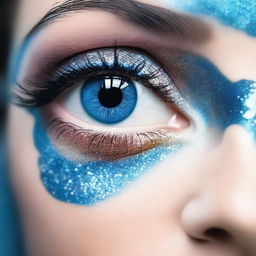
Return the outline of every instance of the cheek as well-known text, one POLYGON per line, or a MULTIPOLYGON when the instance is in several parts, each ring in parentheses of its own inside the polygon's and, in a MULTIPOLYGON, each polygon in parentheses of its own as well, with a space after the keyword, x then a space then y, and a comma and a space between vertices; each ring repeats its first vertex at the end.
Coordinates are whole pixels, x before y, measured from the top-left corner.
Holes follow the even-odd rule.
POLYGON ((89 162, 82 165, 73 163, 73 162, 60 156, 54 148, 48 149, 51 146, 50 141, 41 136, 46 136, 45 131, 39 131, 34 128, 35 124, 34 118, 29 114, 19 108, 11 107, 9 125, 9 135, 11 174, 14 187, 21 206, 25 211, 27 216, 39 210, 41 215, 44 211, 45 204, 49 203, 52 205, 59 203, 54 198, 67 202, 85 205, 92 205, 116 196, 128 186, 150 170, 162 160, 166 158, 175 152, 176 148, 158 148, 131 158, 114 163, 110 162, 103 162, 97 163, 89 162), (83 190, 83 186, 87 186, 87 190, 83 190), (48 190, 53 197, 49 197, 48 190), (36 149, 34 139, 36 140, 37 147, 36 149), (39 207, 34 208, 35 204, 39 207), (35 133, 35 138, 32 137, 35 133), (68 193, 73 191, 75 193, 68 193))
POLYGON ((56 149, 49 138, 40 117, 35 115, 36 122, 34 130, 34 138, 36 146, 39 152, 39 166, 42 183, 50 194, 57 199, 65 202, 89 206, 106 200, 122 191, 123 188, 147 172, 155 165, 179 149, 182 146, 176 145, 160 147, 132 156, 120 160, 110 161, 73 161, 71 155, 65 156, 61 155, 56 149))
POLYGON ((13 183, 18 196, 22 198, 24 194, 30 198, 32 193, 37 193, 38 189, 37 160, 38 155, 35 149, 33 139, 31 135, 33 130, 32 129, 34 121, 32 117, 27 113, 25 111, 11 105, 10 110, 8 129, 9 158, 10 164, 12 183, 13 183))
POLYGON ((44 255, 66 255, 67 251, 77 252, 74 255, 82 255, 85 251, 90 255, 102 255, 106 250, 116 252, 119 256, 125 251, 130 252, 139 249, 149 252, 150 248, 159 247, 166 248, 171 233, 176 232, 175 226, 179 225, 175 220, 178 209, 189 191, 188 189, 182 189, 177 184, 183 180, 188 180, 182 175, 175 171, 171 165, 172 161, 161 166, 156 166, 153 171, 127 188, 123 194, 113 198, 106 203, 91 207, 80 207, 60 202, 51 197, 45 190, 41 183, 37 161, 39 157, 32 137, 34 122, 32 116, 13 106, 10 111, 9 130, 10 160, 12 181, 19 206, 28 250, 33 254, 39 251, 44 255), (171 232, 168 223, 170 221, 173 228, 171 232), (54 241, 55 246, 48 246, 54 241))
MULTIPOLYGON (((173 252, 183 235, 179 223, 180 213, 184 206, 201 182, 201 173, 197 167, 199 161, 194 155, 203 155, 192 150, 195 154, 191 155, 184 152, 157 165, 142 178, 132 182, 129 186, 123 188, 123 192, 103 203, 88 207, 84 207, 60 202, 49 195, 44 188, 40 179, 40 171, 37 164, 38 154, 33 141, 33 131, 34 121, 32 117, 19 109, 13 108, 11 112, 9 127, 10 157, 12 172, 12 179, 21 211, 23 225, 29 253, 38 255, 38 251, 43 255, 67 255, 67 252, 72 252, 68 255, 104 255, 105 251, 113 252, 113 255, 121 255, 125 252, 129 255, 135 255, 138 250, 143 252, 143 255, 148 255, 157 248, 160 253, 165 254, 168 247, 173 252), (51 245, 54 240, 54 246, 51 245)), ((122 188, 123 182, 120 186, 118 189, 122 188)))

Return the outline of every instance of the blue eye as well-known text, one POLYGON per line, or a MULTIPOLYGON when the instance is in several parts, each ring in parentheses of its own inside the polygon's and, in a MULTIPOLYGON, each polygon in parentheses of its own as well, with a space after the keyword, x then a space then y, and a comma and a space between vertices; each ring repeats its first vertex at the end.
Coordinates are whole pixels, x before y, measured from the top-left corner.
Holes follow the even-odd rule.
POLYGON ((81 99, 84 110, 94 119, 99 122, 106 124, 115 124, 125 120, 125 119, 129 117, 134 110, 136 106, 137 100, 137 92, 136 88, 134 84, 131 80, 125 79, 121 77, 111 76, 102 76, 86 81, 82 88, 81 93, 81 99))

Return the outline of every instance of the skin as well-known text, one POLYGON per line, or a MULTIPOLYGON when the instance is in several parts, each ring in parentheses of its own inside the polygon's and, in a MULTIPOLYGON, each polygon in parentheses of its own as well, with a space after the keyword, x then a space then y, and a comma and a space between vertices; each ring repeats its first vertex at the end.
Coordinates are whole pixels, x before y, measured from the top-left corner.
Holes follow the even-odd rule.
MULTIPOLYGON (((199 256, 203 255, 214 256, 250 256, 256 253, 256 201, 255 145, 250 135, 240 126, 230 126, 225 130, 221 139, 212 142, 203 140, 175 157, 160 163, 147 175, 133 183, 118 195, 96 206, 90 207, 77 206, 57 201, 46 192, 40 180, 37 162, 38 154, 35 148, 32 135, 34 118, 23 109, 10 105, 9 116, 9 151, 12 183, 20 210, 28 255, 45 255, 54 256, 58 255, 123 256, 151 256, 160 255, 199 256)), ((109 45, 115 36, 122 40, 123 31, 139 38, 138 43, 143 44, 142 37, 151 42, 159 43, 159 37, 127 23, 110 14, 92 11, 82 13, 72 15, 59 23, 51 25, 40 37, 41 49, 51 44, 62 42, 71 45, 70 49, 76 49, 83 44, 96 46, 99 41, 98 34, 107 30, 109 45), (88 35, 96 41, 86 42, 88 35), (69 38, 73 39, 76 34, 76 39, 69 43, 69 38), (93 23, 94 27, 87 25, 93 23), (59 39, 64 36, 66 40, 59 39), (73 43, 79 41, 80 45, 73 43)), ((221 25, 214 21, 210 21, 213 27, 213 38, 201 47, 183 44, 183 48, 205 56, 211 61, 232 81, 242 79, 255 80, 256 48, 255 39, 235 30, 221 25), (240 44, 226 43, 236 41, 240 44)), ((55 0, 42 0, 38 1, 22 0, 18 12, 14 35, 13 50, 14 55, 25 36, 34 25, 54 4, 55 0)), ((31 64, 28 54, 20 76, 27 74, 35 64, 31 64)), ((159 1, 150 1, 157 5, 164 5, 159 1)))

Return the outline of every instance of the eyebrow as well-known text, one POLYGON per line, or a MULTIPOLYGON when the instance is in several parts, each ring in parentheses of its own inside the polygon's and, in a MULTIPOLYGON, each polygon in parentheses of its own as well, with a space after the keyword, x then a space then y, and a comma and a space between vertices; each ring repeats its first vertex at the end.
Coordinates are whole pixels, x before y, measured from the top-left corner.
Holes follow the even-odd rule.
POLYGON ((108 12, 120 17, 123 19, 153 32, 171 36, 180 40, 183 40, 195 42, 205 42, 211 35, 210 25, 202 20, 192 16, 172 11, 172 10, 161 7, 139 2, 135 0, 68 0, 57 5, 48 11, 48 12, 32 29, 26 37, 25 41, 48 25, 55 22, 60 19, 66 17, 70 14, 87 10, 100 10, 108 12))

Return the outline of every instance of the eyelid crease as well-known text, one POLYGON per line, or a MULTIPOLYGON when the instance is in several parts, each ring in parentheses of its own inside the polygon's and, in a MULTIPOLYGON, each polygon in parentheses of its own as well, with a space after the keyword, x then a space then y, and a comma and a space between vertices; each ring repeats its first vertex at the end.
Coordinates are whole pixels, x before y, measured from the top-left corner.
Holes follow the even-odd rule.
POLYGON ((60 118, 54 118, 48 125, 48 132, 56 147, 65 154, 70 154, 67 152, 74 152, 74 151, 91 160, 116 160, 140 153, 154 148, 158 146, 166 146, 176 144, 181 146, 189 142, 186 133, 170 131, 163 129, 159 129, 141 132, 133 132, 123 133, 94 131, 94 130, 82 128, 74 124, 64 121, 60 118))

